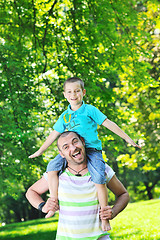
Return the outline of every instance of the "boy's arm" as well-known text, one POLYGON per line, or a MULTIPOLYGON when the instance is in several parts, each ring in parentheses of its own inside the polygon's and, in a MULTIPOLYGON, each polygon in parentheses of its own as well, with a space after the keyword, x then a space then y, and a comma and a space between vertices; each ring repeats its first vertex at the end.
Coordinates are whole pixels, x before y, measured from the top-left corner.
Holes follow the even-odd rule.
POLYGON ((53 130, 47 138, 43 145, 40 147, 40 149, 33 154, 28 157, 30 158, 34 158, 39 156, 42 155, 43 152, 53 143, 60 134, 60 133, 55 130, 53 130))
POLYGON ((123 131, 122 130, 118 125, 108 119, 106 119, 102 124, 102 125, 110 130, 122 138, 128 143, 135 147, 142 148, 134 142, 127 134, 123 131))
POLYGON ((127 205, 129 201, 129 195, 127 191, 123 185, 118 179, 115 175, 114 175, 107 185, 107 186, 113 193, 116 197, 116 201, 113 207, 107 206, 100 210, 100 215, 101 219, 112 219, 118 215, 127 205))
MULTIPOLYGON (((44 202, 44 201, 41 196, 44 193, 48 191, 48 183, 44 177, 44 175, 41 179, 36 182, 28 189, 26 193, 26 197, 32 206, 36 208, 37 210, 40 203, 44 202)), ((50 210, 57 211, 59 208, 58 201, 54 200, 50 198, 46 201, 46 202, 42 209, 42 210, 44 213, 48 213, 50 210)))

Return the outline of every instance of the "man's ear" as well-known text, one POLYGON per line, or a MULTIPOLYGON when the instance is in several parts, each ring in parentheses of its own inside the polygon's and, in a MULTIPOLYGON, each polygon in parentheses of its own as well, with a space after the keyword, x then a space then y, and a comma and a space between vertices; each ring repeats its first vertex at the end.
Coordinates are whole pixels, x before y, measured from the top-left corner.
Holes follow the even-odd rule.
POLYGON ((80 137, 80 139, 82 142, 85 147, 85 141, 83 137, 80 137))

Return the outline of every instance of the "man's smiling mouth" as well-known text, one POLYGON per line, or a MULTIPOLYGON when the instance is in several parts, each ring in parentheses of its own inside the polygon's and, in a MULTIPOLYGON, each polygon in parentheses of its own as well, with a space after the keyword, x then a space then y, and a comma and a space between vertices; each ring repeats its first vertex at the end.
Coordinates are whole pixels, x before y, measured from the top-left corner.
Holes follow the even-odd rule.
POLYGON ((80 150, 75 153, 71 155, 76 158, 79 154, 80 156, 80 150))

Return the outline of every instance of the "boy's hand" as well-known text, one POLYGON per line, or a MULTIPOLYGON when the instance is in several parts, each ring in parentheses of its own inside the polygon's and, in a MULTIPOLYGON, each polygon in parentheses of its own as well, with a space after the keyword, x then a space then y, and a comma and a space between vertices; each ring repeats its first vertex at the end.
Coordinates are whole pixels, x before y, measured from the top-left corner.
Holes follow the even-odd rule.
POLYGON ((133 146, 141 149, 141 147, 135 143, 132 139, 128 138, 130 139, 125 139, 127 143, 131 144, 133 146))
POLYGON ((113 219, 113 211, 111 207, 110 206, 106 206, 106 207, 101 208, 99 214, 101 220, 105 220, 105 219, 109 220, 113 219))
POLYGON ((42 212, 47 213, 50 211, 57 212, 55 211, 59 210, 58 200, 57 200, 53 198, 48 198, 48 199, 45 205, 43 206, 42 211, 42 212))
POLYGON ((38 150, 39 151, 37 151, 33 154, 28 157, 30 158, 34 158, 39 156, 43 153, 42 152, 38 150))

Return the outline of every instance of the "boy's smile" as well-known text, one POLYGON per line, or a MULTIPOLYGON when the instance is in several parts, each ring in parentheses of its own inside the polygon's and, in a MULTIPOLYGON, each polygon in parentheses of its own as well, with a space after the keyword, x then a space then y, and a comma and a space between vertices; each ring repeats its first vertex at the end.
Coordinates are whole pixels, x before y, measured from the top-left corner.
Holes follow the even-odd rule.
POLYGON ((83 91, 80 84, 77 80, 77 82, 69 83, 66 84, 64 91, 64 96, 70 104, 71 105, 71 109, 74 111, 75 111, 81 107, 83 99, 84 94, 85 96, 86 91, 84 88, 83 91))

